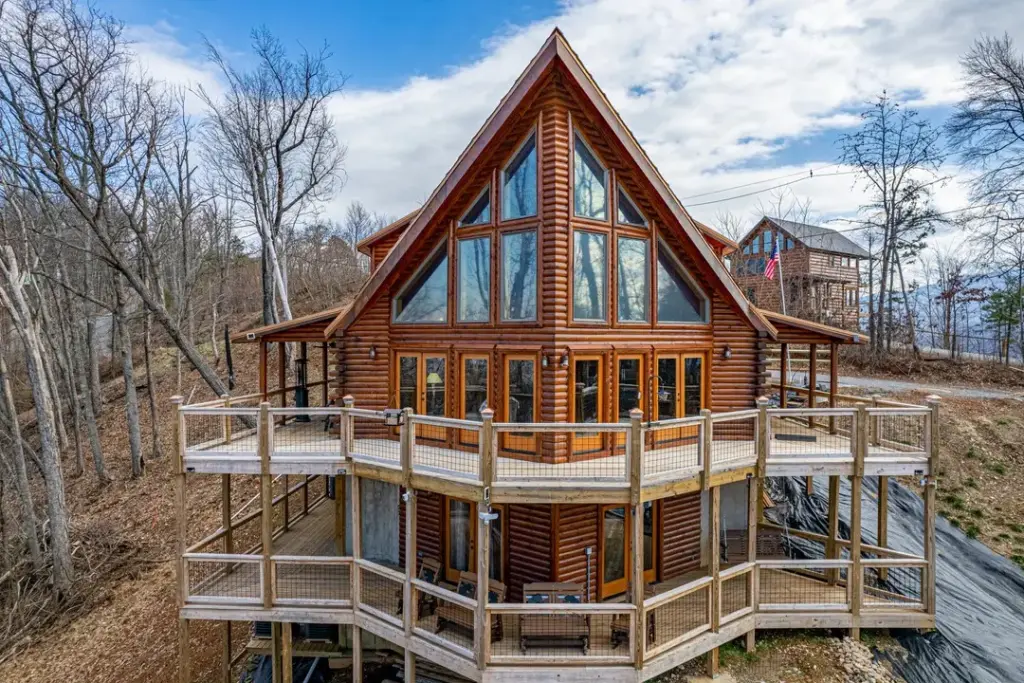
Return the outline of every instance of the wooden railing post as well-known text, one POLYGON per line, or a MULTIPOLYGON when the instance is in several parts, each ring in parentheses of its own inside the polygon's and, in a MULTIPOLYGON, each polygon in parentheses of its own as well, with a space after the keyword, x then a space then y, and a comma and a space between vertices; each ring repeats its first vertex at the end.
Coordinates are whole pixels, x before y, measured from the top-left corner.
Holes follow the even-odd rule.
MULTIPOLYGON (((761 480, 755 477, 748 477, 748 505, 747 514, 748 518, 747 541, 747 561, 755 565, 751 572, 751 605, 755 613, 758 611, 759 601, 759 570, 756 565, 757 557, 757 550, 758 508, 761 495, 761 480)), ((749 654, 755 651, 755 631, 753 627, 746 635, 746 649, 749 654)))
MULTIPOLYGON (((710 629, 712 633, 718 633, 720 629, 721 607, 721 588, 720 565, 721 550, 720 545, 720 518, 721 514, 720 497, 720 487, 714 486, 709 489, 709 546, 708 562, 709 572, 712 578, 710 597, 710 629)), ((719 654, 718 647, 708 652, 707 673, 709 677, 717 676, 719 654)))
POLYGON ((405 507, 405 580, 403 586, 403 620, 406 637, 411 638, 413 630, 418 618, 418 601, 414 599, 414 593, 411 581, 416 574, 417 544, 417 507, 416 492, 407 486, 402 496, 405 507))
MULTIPOLYGON (((877 520, 877 546, 887 548, 888 508, 888 476, 882 475, 878 477, 877 520)), ((869 417, 869 442, 871 446, 878 447, 881 443, 881 430, 882 420, 880 416, 876 414, 869 417)), ((886 581, 888 577, 888 568, 881 567, 877 569, 881 581, 886 581)), ((877 394, 872 394, 871 399, 873 408, 877 408, 881 397, 877 394)))
POLYGON ((632 640, 634 665, 638 670, 643 667, 646 645, 646 616, 644 612, 644 598, 645 592, 643 544, 644 512, 642 492, 643 454, 642 412, 638 407, 630 410, 629 466, 632 533, 630 543, 635 550, 631 554, 630 581, 632 599, 634 607, 634 615, 632 640))
POLYGON ((860 639, 860 616, 863 597, 863 573, 861 553, 862 517, 862 487, 866 454, 868 449, 869 437, 868 431, 869 427, 867 405, 859 402, 855 416, 854 461, 853 475, 851 476, 850 549, 852 563, 851 576, 848 576, 849 593, 853 618, 852 639, 860 639))
POLYGON ((415 437, 415 426, 413 423, 413 418, 414 414, 412 408, 405 408, 402 412, 402 419, 400 429, 400 461, 403 474, 403 480, 407 488, 411 485, 413 465, 413 444, 415 437))
POLYGON ((350 413, 350 409, 354 408, 355 400, 351 395, 347 395, 342 398, 343 407, 340 418, 339 425, 339 436, 341 443, 341 454, 343 459, 350 462, 351 456, 352 442, 354 438, 354 421, 350 413))
MULTIPOLYGON (((770 441, 769 437, 770 425, 767 411, 768 401, 767 397, 761 397, 756 400, 758 410, 757 435, 757 460, 756 475, 758 479, 759 489, 763 488, 763 482, 766 475, 766 466, 770 441)), ((757 518, 759 522, 763 514, 763 497, 759 494, 757 518)))
POLYGON ((935 588, 937 564, 937 548, 935 538, 936 495, 939 455, 939 397, 932 395, 925 400, 931 411, 926 417, 926 443, 929 460, 929 471, 925 478, 924 493, 924 518, 925 523, 924 554, 927 563, 923 600, 927 612, 934 616, 936 609, 935 588))
POLYGON ((261 472, 261 538, 263 569, 263 603, 265 608, 271 608, 273 604, 273 581, 271 561, 273 538, 273 483, 270 470, 271 435, 273 427, 269 412, 270 402, 264 401, 259 405, 258 434, 258 450, 261 472))
MULTIPOLYGON (((809 351, 808 384, 807 405, 810 408, 817 408, 817 344, 809 344, 809 351)), ((807 420, 808 428, 814 429, 815 423, 813 416, 808 416, 807 420)))
MULTIPOLYGON (((177 543, 176 562, 177 606, 179 610, 184 606, 188 590, 184 555, 187 546, 186 477, 184 466, 184 456, 187 440, 185 419, 181 409, 184 400, 182 396, 176 395, 171 398, 177 420, 173 432, 174 440, 172 454, 175 477, 175 502, 177 521, 177 543)), ((178 683, 190 683, 191 677, 189 631, 189 621, 180 617, 179 611, 178 628, 178 683)))
MULTIPOLYGON (((476 612, 474 616, 475 650, 477 665, 481 672, 485 669, 490 658, 491 640, 491 630, 490 617, 487 610, 490 574, 490 527, 491 521, 482 515, 478 515, 477 526, 477 556, 478 580, 476 612)), ((487 408, 481 411, 482 424, 479 436, 479 452, 480 456, 479 469, 482 488, 482 493, 479 510, 485 513, 490 513, 490 489, 494 476, 495 455, 493 451, 494 430, 493 426, 494 410, 487 408)))
POLYGON ((712 474, 712 451, 713 431, 712 412, 708 409, 702 409, 701 412, 702 421, 701 426, 701 453, 703 466, 702 481, 702 488, 706 491, 710 489, 712 474))
POLYGON ((350 575, 351 583, 351 601, 355 619, 352 630, 353 683, 362 683, 363 677, 363 667, 361 629, 358 619, 359 609, 361 598, 361 569, 357 561, 362 558, 361 491, 360 477, 351 472, 348 477, 350 483, 349 498, 352 537, 351 541, 353 562, 350 575))
MULTIPOLYGON (((336 552, 340 555, 345 555, 347 548, 346 529, 348 512, 347 483, 351 478, 347 475, 334 475, 335 502, 335 517, 334 524, 336 552)), ((339 431, 340 455, 347 472, 351 474, 353 467, 350 448, 351 443, 350 438, 352 432, 351 425, 352 419, 349 411, 354 407, 354 399, 351 395, 342 398, 343 405, 339 419, 339 431)), ((356 569, 352 569, 353 575, 356 569)))

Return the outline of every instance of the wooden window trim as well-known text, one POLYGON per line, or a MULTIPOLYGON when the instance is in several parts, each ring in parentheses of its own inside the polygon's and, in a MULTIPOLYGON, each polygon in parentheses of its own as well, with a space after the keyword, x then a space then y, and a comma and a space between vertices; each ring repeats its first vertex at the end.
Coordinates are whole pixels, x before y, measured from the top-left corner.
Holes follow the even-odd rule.
MULTIPOLYGON (((441 546, 443 557, 441 561, 442 569, 446 581, 457 584, 460 570, 449 568, 451 538, 450 533, 450 525, 449 502, 453 500, 469 504, 470 510, 469 567, 468 571, 477 572, 477 555, 476 550, 478 538, 478 503, 453 496, 441 494, 442 512, 441 535, 441 546)), ((501 532, 503 540, 499 581, 507 584, 509 548, 509 506, 505 504, 492 504, 491 509, 501 511, 501 532)))
MULTIPOLYGON (((597 588, 598 600, 603 600, 624 593, 630 583, 632 570, 632 554, 634 550, 632 546, 632 506, 624 503, 613 503, 598 505, 598 519, 597 588), (624 577, 608 584, 604 578, 606 548, 604 524, 606 511, 619 508, 624 509, 624 565, 624 577)), ((657 582, 663 536, 661 522, 661 501, 650 501, 653 506, 653 545, 652 568, 644 570, 644 582, 657 582)))
POLYGON ((452 278, 453 264, 452 243, 446 230, 441 243, 431 249, 422 263, 405 279, 403 283, 390 298, 390 309, 388 319, 389 327, 400 329, 422 329, 426 328, 443 329, 452 327, 453 313, 452 307, 453 297, 453 287, 452 278), (430 265, 442 248, 447 251, 446 298, 446 320, 442 322, 426 322, 414 323, 397 321, 396 307, 399 298, 408 288, 430 265))
MULTIPOLYGON (((460 419, 466 419, 465 364, 467 360, 483 360, 487 361, 486 386, 486 404, 493 409, 492 392, 492 381, 493 361, 491 353, 468 352, 459 352, 457 369, 458 377, 456 390, 458 391, 457 404, 459 408, 458 415, 460 419)), ((459 430, 460 436, 460 446, 471 446, 480 444, 477 432, 459 430)))
POLYGON ((675 329, 711 328, 713 324, 713 301, 703 288, 699 286, 690 270, 676 254, 674 249, 659 234, 653 241, 655 248, 651 274, 652 286, 652 305, 651 317, 655 327, 675 329), (688 285, 703 299, 705 308, 704 320, 692 322, 661 321, 657 311, 658 295, 658 275, 659 259, 662 249, 678 268, 681 275, 688 285))
POLYGON ((616 226, 612 239, 614 243, 610 250, 612 254, 609 267, 613 270, 613 276, 609 277, 614 314, 611 318, 610 323, 613 328, 638 329, 651 329, 654 325, 654 312, 652 308, 652 295, 656 290, 656 263, 652 262, 651 233, 647 230, 637 230, 633 228, 623 228, 616 226), (619 272, 618 267, 620 238, 643 240, 646 244, 648 271, 648 286, 647 319, 643 321, 624 321, 619 319, 619 291, 618 284, 619 272))
POLYGON ((569 140, 569 201, 570 215, 573 220, 584 221, 603 226, 610 227, 613 221, 612 211, 612 201, 609 195, 609 190, 613 185, 612 169, 595 150, 584 132, 576 126, 570 111, 569 118, 570 135, 569 140), (604 171, 604 178, 606 197, 606 220, 596 219, 591 217, 581 216, 575 213, 575 189, 576 135, 602 167, 604 171))
POLYGON ((538 327, 543 325, 543 304, 544 294, 542 289, 544 268, 541 237, 542 231, 535 218, 523 226, 502 226, 497 232, 496 247, 491 249, 496 252, 497 278, 497 309, 495 313, 497 326, 515 326, 538 327), (503 318, 504 280, 504 237, 509 234, 528 233, 534 233, 537 256, 535 272, 536 286, 536 306, 535 317, 531 319, 511 320, 503 318))
POLYGON ((467 230, 483 228, 493 228, 496 222, 496 216, 494 200, 495 191, 492 184, 488 182, 483 190, 474 195, 472 199, 460 214, 455 224, 457 229, 460 233, 467 230), (490 203, 489 220, 485 222, 463 225, 462 222, 467 214, 476 204, 484 194, 487 194, 490 203))
POLYGON ((650 227, 651 221, 643 210, 639 206, 633 196, 621 182, 617 181, 615 185, 613 200, 614 207, 613 222, 616 228, 639 230, 648 233, 650 227), (641 216, 644 222, 643 226, 629 223, 621 223, 618 219, 618 193, 620 190, 624 193, 629 201, 641 216))
POLYGON ((459 328, 485 328, 494 327, 496 319, 495 305, 500 305, 500 294, 497 298, 494 293, 496 280, 495 266, 496 234, 492 226, 481 226, 460 229, 454 240, 453 258, 454 264, 451 280, 454 283, 452 301, 454 308, 451 318, 459 328), (489 271, 488 276, 490 288, 488 299, 488 319, 484 321, 463 321, 459 320, 460 284, 460 272, 461 262, 459 246, 462 242, 484 238, 490 238, 490 252, 488 256, 489 271))
POLYGON ((570 232, 570 254, 568 267, 569 325, 575 327, 606 327, 609 323, 609 318, 612 314, 612 301, 611 297, 613 276, 612 269, 612 253, 614 248, 610 243, 615 239, 612 231, 608 225, 595 224, 595 225, 578 226, 573 225, 570 232), (575 255, 576 235, 580 232, 605 235, 605 317, 601 319, 581 319, 575 317, 575 255))
MULTIPOLYGON (((640 371, 641 393, 639 404, 642 411, 648 399, 646 384, 648 374, 647 361, 647 354, 641 351, 616 351, 613 355, 613 368, 614 378, 612 382, 613 410, 610 419, 618 422, 620 412, 619 399, 619 361, 624 360, 640 360, 640 371)), ((645 416, 649 415, 645 409, 645 416)))

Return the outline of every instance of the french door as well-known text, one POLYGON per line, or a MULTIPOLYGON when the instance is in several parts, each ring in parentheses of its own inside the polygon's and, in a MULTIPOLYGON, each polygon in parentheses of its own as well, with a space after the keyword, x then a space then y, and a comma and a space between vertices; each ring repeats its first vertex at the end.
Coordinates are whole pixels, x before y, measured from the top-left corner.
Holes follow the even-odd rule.
MULTIPOLYGON (((537 421, 538 410, 537 359, 536 355, 507 355, 504 360, 504 420, 510 423, 531 423, 537 421)), ((501 447, 506 451, 524 454, 535 454, 537 450, 537 436, 535 432, 502 432, 501 447)))
MULTIPOLYGON (((447 363, 447 355, 440 353, 413 353, 399 352, 397 356, 397 401, 399 409, 410 408, 417 414, 442 417, 446 415, 447 363)), ((446 437, 444 429, 424 425, 417 428, 417 439, 443 441, 446 437)))
MULTIPOLYGON (((486 354, 462 354, 461 359, 459 390, 459 414, 460 418, 473 421, 482 421, 481 411, 491 404, 489 388, 490 384, 490 356, 486 354)), ((459 430, 459 444, 475 448, 479 445, 479 432, 468 430, 459 430)))
MULTIPOLYGON (((632 540, 632 524, 629 506, 611 504, 599 506, 600 537, 598 576, 598 587, 599 599, 604 599, 626 592, 631 566, 632 540)), ((656 531, 658 527, 656 518, 657 506, 654 501, 643 502, 643 544, 644 578, 646 582, 656 581, 656 566, 659 541, 656 531)))
MULTIPOLYGON (((573 396, 573 423, 599 423, 603 421, 603 396, 605 389, 603 378, 603 356, 575 356, 573 367, 574 371, 572 388, 573 396)), ((573 436, 573 454, 583 454, 599 452, 603 447, 603 434, 599 432, 575 432, 573 436)))
MULTIPOLYGON (((450 497, 444 497, 444 539, 443 547, 445 580, 457 584, 461 572, 476 572, 477 516, 477 503, 450 497)), ((504 554, 507 519, 503 505, 492 506, 492 511, 499 516, 487 526, 490 532, 489 575, 491 579, 504 582, 504 554)))
MULTIPOLYGON (((654 408, 656 420, 665 420, 699 415, 706 403, 705 362, 705 353, 660 353, 656 356, 655 379, 655 395, 654 408)), ((698 429, 695 425, 655 432, 656 443, 685 440, 697 437, 698 429)))
MULTIPOLYGON (((614 389, 616 418, 621 423, 631 423, 630 412, 637 407, 643 410, 645 373, 644 368, 644 358, 642 354, 617 354, 615 361, 615 384, 614 389)), ((625 434, 617 434, 616 439, 619 453, 626 442, 625 434)))

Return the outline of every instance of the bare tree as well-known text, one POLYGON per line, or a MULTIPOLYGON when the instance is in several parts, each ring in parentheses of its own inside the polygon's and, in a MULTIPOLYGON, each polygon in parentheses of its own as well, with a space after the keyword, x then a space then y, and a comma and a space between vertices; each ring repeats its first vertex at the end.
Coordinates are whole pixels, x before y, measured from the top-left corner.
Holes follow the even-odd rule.
POLYGON ((925 121, 918 119, 916 111, 904 109, 883 91, 872 107, 862 113, 862 125, 856 132, 844 135, 839 140, 841 162, 853 167, 860 182, 867 187, 872 199, 862 208, 864 227, 877 227, 879 234, 878 291, 874 309, 869 312, 869 331, 873 350, 877 352, 883 348, 883 335, 891 344, 895 281, 898 277, 908 327, 908 340, 915 352, 919 352, 902 264, 920 251, 925 238, 933 232, 938 216, 932 205, 932 188, 946 180, 939 171, 944 159, 939 143, 939 132, 925 121))
POLYGON ((232 197, 245 205, 251 212, 251 225, 260 239, 263 270, 263 310, 265 323, 292 319, 286 264, 288 245, 296 227, 314 208, 319 201, 329 197, 341 181, 345 148, 338 142, 327 106, 331 98, 341 92, 345 81, 327 66, 332 55, 326 47, 316 52, 302 51, 297 59, 290 59, 279 40, 263 28, 252 33, 252 46, 258 62, 252 71, 239 71, 211 44, 207 44, 210 59, 219 69, 227 86, 224 98, 216 98, 200 87, 197 92, 211 111, 206 139, 207 153, 216 162, 211 167, 220 171, 232 197))
POLYGON ((749 228, 743 220, 729 211, 720 211, 716 214, 715 221, 715 228, 724 235, 734 241, 739 241, 745 235, 749 228))

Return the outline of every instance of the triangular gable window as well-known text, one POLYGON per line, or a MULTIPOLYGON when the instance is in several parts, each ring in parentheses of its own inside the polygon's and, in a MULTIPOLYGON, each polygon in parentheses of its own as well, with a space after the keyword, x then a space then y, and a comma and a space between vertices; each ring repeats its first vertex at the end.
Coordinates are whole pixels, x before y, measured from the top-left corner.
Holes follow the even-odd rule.
POLYGON ((429 258, 425 266, 418 271, 394 300, 394 322, 406 324, 427 323, 446 323, 448 316, 448 261, 447 242, 444 242, 429 258))
POLYGON ((657 314, 659 323, 701 323, 707 321, 708 305, 706 297, 693 283, 692 279, 664 242, 659 241, 657 283, 657 314))
POLYGON ((503 171, 502 194, 502 220, 513 220, 537 215, 537 170, 536 137, 532 133, 503 171))
POLYGON ((604 221, 608 219, 607 202, 607 172, 594 154, 580 136, 576 133, 574 151, 574 212, 576 216, 604 221))
POLYGON ((490 209, 490 186, 488 186, 481 194, 460 221, 459 226, 470 226, 486 224, 490 223, 491 210, 490 209))
POLYGON ((623 188, 619 185, 617 196, 617 221, 619 224, 642 227, 647 227, 647 220, 632 201, 623 188))

